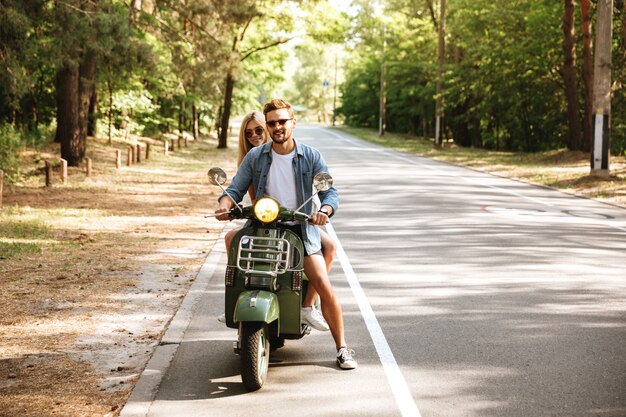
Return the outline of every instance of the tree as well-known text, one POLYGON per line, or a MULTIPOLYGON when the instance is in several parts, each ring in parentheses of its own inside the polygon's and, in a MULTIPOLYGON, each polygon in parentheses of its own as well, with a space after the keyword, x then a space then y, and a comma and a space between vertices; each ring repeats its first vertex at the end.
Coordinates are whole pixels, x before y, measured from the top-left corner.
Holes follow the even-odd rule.
POLYGON ((93 117, 89 110, 95 108, 93 101, 97 86, 98 75, 102 73, 98 68, 98 62, 104 61, 110 66, 112 62, 121 62, 116 57, 122 54, 117 49, 119 44, 129 43, 129 37, 119 35, 127 32, 128 21, 127 10, 114 0, 102 0, 86 2, 78 0, 68 0, 55 3, 54 39, 61 47, 58 52, 57 59, 59 63, 56 78, 57 96, 57 125, 56 138, 61 144, 61 157, 67 160, 69 166, 78 166, 85 157, 89 124, 93 117))
POLYGON ((580 150, 581 146, 580 115, 579 110, 577 77, 575 39, 575 27, 574 23, 575 15, 575 0, 564 0, 564 11, 562 27, 564 38, 563 44, 564 58, 563 75, 565 87, 565 93, 567 101, 567 108, 569 127, 569 133, 568 148, 571 150, 580 150))
POLYGON ((218 148, 225 148, 227 144, 228 131, 233 99, 233 92, 241 63, 258 53, 290 41, 294 37, 284 34, 293 31, 293 18, 287 6, 289 1, 273 2, 267 3, 263 2, 259 3, 254 1, 242 1, 236 7, 239 12, 233 20, 230 29, 231 40, 230 47, 231 57, 227 68, 223 92, 223 104, 221 108, 221 118, 218 136, 218 148), (252 31, 256 36, 246 36, 252 31))
POLYGON ((598 0, 598 13, 596 45, 596 54, 594 60, 594 127, 594 135, 595 141, 592 149, 591 168, 592 173, 607 177, 609 173, 610 149, 610 137, 611 127, 610 123, 611 109, 611 76, 612 54, 612 34, 613 0, 598 0))
POLYGON ((43 42, 49 39, 51 12, 44 2, 32 1, 21 2, 0 2, 0 87, 0 123, 10 123, 18 127, 23 127, 30 131, 35 131, 41 123, 46 124, 54 117, 54 107, 50 104, 54 101, 53 89, 50 85, 55 73, 53 58, 55 48, 50 46, 51 42, 43 42))
POLYGON ((589 153, 592 140, 593 124, 592 126, 593 92, 593 56, 591 2, 590 0, 581 0, 580 4, 581 16, 581 25, 583 53, 583 66, 582 73, 584 88, 583 134, 582 139, 581 150, 589 153))
MULTIPOLYGON (((568 122, 562 72, 563 63, 562 32, 558 27, 559 16, 563 16, 563 5, 547 0, 530 3, 523 0, 448 0, 446 15, 446 132, 451 133, 455 143, 464 146, 481 146, 494 149, 535 151, 565 145, 568 122)), ((436 1, 387 0, 388 33, 386 58, 388 74, 386 127, 390 131, 415 132, 416 120, 421 119, 422 131, 432 130, 437 59, 437 34, 439 15, 436 1)), ((379 48, 374 24, 366 24, 374 16, 368 2, 357 1, 352 33, 352 64, 346 74, 346 83, 350 83, 350 88, 342 88, 344 95, 341 109, 348 123, 369 123, 368 114, 350 114, 366 104, 358 86, 370 80, 374 55, 379 48), (358 88, 352 93, 348 90, 358 88)), ((372 88, 370 95, 378 94, 372 88)))
POLYGON ((327 81, 335 75, 329 72, 334 70, 334 61, 337 51, 331 51, 327 45, 316 41, 308 40, 299 45, 295 49, 295 55, 299 63, 293 78, 293 87, 289 89, 287 98, 294 104, 300 104, 306 107, 310 114, 314 114, 317 121, 326 123, 332 111, 332 95, 329 89, 330 83, 327 81))
POLYGON ((436 123, 435 144, 440 147, 443 143, 444 102, 444 94, 443 87, 444 79, 445 51, 445 18, 446 14, 445 9, 445 0, 440 0, 440 15, 438 31, 437 77, 436 118, 436 123))
POLYGON ((61 158, 65 159, 70 166, 78 166, 85 156, 86 146, 89 105, 95 82, 96 62, 95 51, 89 46, 90 36, 93 36, 93 27, 90 16, 96 12, 97 3, 68 3, 56 3, 55 15, 58 28, 56 36, 66 48, 60 52, 62 63, 57 71, 56 80, 57 96, 57 124, 56 139, 61 145, 61 158), (66 28, 73 28, 77 32, 71 31, 69 37, 66 28))

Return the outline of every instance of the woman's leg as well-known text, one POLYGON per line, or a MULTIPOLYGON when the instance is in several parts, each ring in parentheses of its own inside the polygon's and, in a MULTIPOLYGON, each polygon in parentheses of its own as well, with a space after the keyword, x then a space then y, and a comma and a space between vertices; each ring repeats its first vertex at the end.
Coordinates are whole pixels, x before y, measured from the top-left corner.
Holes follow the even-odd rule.
POLYGON ((229 248, 233 238, 234 238, 235 234, 242 228, 236 228, 231 230, 225 235, 224 240, 227 252, 228 253, 229 248))
MULTIPOLYGON (((320 235, 321 241, 322 253, 326 267, 327 273, 329 273, 336 253, 337 247, 336 243, 324 230, 320 229, 320 235)), ((303 307, 310 307, 314 305, 317 299, 318 295, 314 288, 310 285, 303 303, 303 307)))

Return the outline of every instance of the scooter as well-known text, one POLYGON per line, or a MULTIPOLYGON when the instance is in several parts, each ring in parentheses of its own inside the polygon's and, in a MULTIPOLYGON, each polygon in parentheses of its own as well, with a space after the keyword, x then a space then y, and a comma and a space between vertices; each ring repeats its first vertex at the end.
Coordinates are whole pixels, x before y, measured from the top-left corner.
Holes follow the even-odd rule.
MULTIPOLYGON (((284 222, 300 222, 310 220, 310 215, 299 211, 310 199, 294 210, 281 207, 277 201, 268 197, 263 197, 250 206, 244 207, 233 200, 235 205, 228 213, 231 219, 248 219, 247 223, 234 237, 228 249, 228 262, 225 274, 225 314, 227 327, 238 329, 238 340, 233 343, 233 349, 240 357, 242 383, 248 391, 256 391, 264 385, 268 374, 270 352, 284 346, 285 339, 299 339, 310 333, 311 329, 302 319, 301 306, 308 289, 308 280, 303 270, 304 250, 303 242, 297 234, 285 227, 284 222)), ((318 173, 314 179, 315 192, 311 199, 319 192, 328 190, 333 185, 333 178, 327 173, 318 173)), ((227 179, 226 173, 219 167, 209 169, 208 176, 211 183, 218 186, 225 192, 223 185, 227 179)))

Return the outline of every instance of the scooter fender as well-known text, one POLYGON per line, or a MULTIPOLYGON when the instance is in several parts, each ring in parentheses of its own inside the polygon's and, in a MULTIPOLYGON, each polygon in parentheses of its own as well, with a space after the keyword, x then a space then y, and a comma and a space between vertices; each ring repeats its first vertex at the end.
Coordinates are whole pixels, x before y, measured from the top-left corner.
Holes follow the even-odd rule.
POLYGON ((233 318, 233 322, 261 322, 270 323, 278 319, 280 310, 278 298, 276 294, 268 291, 259 290, 253 291, 245 291, 240 294, 236 303, 233 318))

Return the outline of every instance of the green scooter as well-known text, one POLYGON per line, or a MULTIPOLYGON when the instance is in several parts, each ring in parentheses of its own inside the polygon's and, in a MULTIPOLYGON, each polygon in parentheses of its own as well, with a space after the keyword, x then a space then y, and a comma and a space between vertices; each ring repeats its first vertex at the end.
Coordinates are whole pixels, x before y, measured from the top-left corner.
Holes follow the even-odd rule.
MULTIPOLYGON (((228 249, 228 262, 225 275, 225 310, 226 326, 238 329, 238 341, 233 343, 234 352, 240 355, 242 380, 246 390, 253 391, 260 389, 266 381, 269 365, 269 353, 283 346, 285 339, 299 339, 311 332, 310 326, 302 321, 301 306, 308 288, 308 280, 303 270, 304 249, 303 242, 297 234, 285 227, 282 222, 307 221, 311 216, 299 211, 309 200, 293 211, 280 206, 276 200, 265 197, 246 207, 237 204, 228 212, 231 218, 249 219, 246 225, 234 237, 228 249)), ((314 179, 315 194, 332 188, 333 178, 327 173, 318 173, 314 179)), ((225 191, 223 185, 227 179, 226 173, 220 168, 214 167, 208 173, 210 182, 225 191)))

